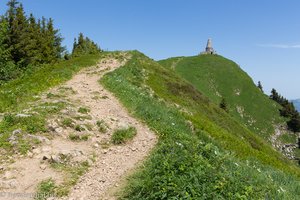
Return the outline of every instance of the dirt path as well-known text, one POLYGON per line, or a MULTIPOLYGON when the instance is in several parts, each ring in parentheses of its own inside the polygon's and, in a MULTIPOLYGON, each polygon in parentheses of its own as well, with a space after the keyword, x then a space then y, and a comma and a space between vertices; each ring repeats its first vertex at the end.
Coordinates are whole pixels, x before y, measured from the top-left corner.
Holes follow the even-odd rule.
MULTIPOLYGON (((53 139, 44 143, 31 153, 26 158, 20 159, 8 167, 7 176, 5 180, 8 183, 3 183, 5 187, 0 188, 0 192, 21 193, 34 193, 39 182, 48 178, 52 178, 58 184, 64 182, 64 177, 63 172, 59 172, 51 167, 49 164, 40 164, 44 157, 49 157, 62 154, 67 155, 75 155, 74 160, 87 160, 93 156, 94 162, 88 162, 92 164, 87 172, 81 177, 76 185, 71 190, 68 197, 60 198, 63 199, 73 200, 116 199, 110 191, 119 186, 127 173, 135 168, 140 161, 144 160, 156 143, 157 139, 154 133, 150 130, 144 124, 132 117, 113 95, 102 86, 98 81, 106 72, 112 71, 124 64, 126 60, 118 61, 113 56, 104 59, 96 66, 83 70, 62 86, 51 90, 50 94, 58 94, 60 88, 67 88, 72 91, 63 98, 60 96, 60 100, 71 102, 78 107, 88 108, 88 113, 89 119, 83 121, 94 126, 87 132, 90 136, 88 140, 80 142, 70 141, 67 136, 75 130, 68 128, 63 128, 57 125, 60 120, 54 119, 50 121, 53 131, 59 133, 53 139), (136 127, 137 133, 133 140, 123 145, 113 145, 109 143, 112 134, 116 129, 132 127, 136 127), (99 120, 103 122, 108 130, 105 134, 98 131, 96 125, 99 120)), ((19 199, 5 196, 5 199, 19 199)), ((65 110, 65 114, 71 111, 65 110)))
MULTIPOLYGON (((116 123, 111 123, 110 126, 113 130, 120 127, 134 126, 137 130, 137 135, 131 142, 126 145, 118 146, 113 146, 107 149, 102 150, 102 153, 92 169, 82 177, 77 185, 76 185, 67 199, 80 199, 84 200, 91 199, 103 199, 103 195, 107 195, 105 199, 114 199, 105 193, 112 187, 118 186, 120 180, 126 173, 128 171, 134 168, 137 163, 145 158, 156 143, 156 138, 154 133, 149 130, 146 126, 129 115, 127 111, 110 92, 106 90, 103 86, 98 83, 99 75, 95 72, 105 70, 111 71, 120 66, 120 64, 115 60, 109 60, 101 63, 95 68, 91 68, 85 72, 77 75, 70 81, 67 84, 67 86, 74 88, 77 94, 73 96, 74 100, 81 99, 82 103, 91 109, 91 115, 96 118, 104 119, 108 121, 112 119, 116 123), (99 100, 95 100, 91 98, 91 93, 99 93, 106 98, 99 100)), ((101 73, 100 76, 101 76, 105 73, 101 73)))

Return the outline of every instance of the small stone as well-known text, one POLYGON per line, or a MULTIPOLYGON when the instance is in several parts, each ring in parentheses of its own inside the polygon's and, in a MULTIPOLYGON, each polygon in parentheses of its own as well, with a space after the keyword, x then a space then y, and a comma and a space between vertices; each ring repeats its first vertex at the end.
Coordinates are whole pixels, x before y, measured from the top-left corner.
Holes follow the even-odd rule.
POLYGON ((60 157, 56 155, 52 155, 51 158, 51 162, 54 163, 60 163, 61 162, 60 157))
POLYGON ((39 149, 33 149, 32 152, 34 154, 40 154, 41 152, 41 150, 39 149))
POLYGON ((95 143, 93 146, 96 148, 100 147, 99 146, 99 144, 95 143))
POLYGON ((63 132, 63 128, 61 127, 57 127, 59 128, 55 128, 55 132, 59 134, 61 134, 63 132))
POLYGON ((119 122, 118 127, 118 128, 123 129, 128 129, 129 128, 129 124, 124 122, 119 122))
POLYGON ((72 154, 74 157, 82 155, 84 155, 84 153, 80 150, 74 150, 72 154))
POLYGON ((14 135, 18 135, 22 133, 22 130, 21 129, 17 129, 13 131, 12 134, 14 135))
POLYGON ((44 155, 42 158, 42 160, 48 160, 52 157, 49 155, 44 155))
POLYGON ((89 166, 92 166, 94 162, 90 159, 87 160, 89 166))
POLYGON ((131 148, 132 151, 136 151, 138 149, 134 147, 131 148))
POLYGON ((40 167, 40 169, 45 170, 47 168, 46 164, 41 164, 40 167))
POLYGON ((12 179, 13 177, 13 173, 9 171, 6 171, 3 177, 5 180, 12 179))
POLYGON ((104 154, 107 154, 108 152, 107 148, 106 150, 105 148, 103 151, 104 154))
POLYGON ((34 154, 32 152, 28 152, 27 155, 29 158, 32 158, 34 154))

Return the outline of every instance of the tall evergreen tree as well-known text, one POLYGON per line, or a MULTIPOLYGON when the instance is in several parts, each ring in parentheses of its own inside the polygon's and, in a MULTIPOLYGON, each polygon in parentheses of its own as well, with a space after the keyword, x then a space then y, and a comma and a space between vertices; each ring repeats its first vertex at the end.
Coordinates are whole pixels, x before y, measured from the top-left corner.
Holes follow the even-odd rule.
POLYGON ((30 14, 28 21, 28 43, 26 47, 26 52, 28 63, 35 65, 41 63, 42 57, 41 52, 39 48, 39 42, 38 38, 39 32, 39 27, 33 14, 30 14))
POLYGON ((16 68, 12 60, 11 55, 11 49, 8 45, 8 39, 9 41, 8 32, 8 26, 9 28, 8 22, 3 16, 0 20, 0 82, 8 80, 14 77, 16 74, 17 73, 16 68))
POLYGON ((274 88, 271 90, 271 93, 270 98, 275 101, 278 102, 279 102, 280 96, 274 88))
POLYGON ((76 57, 79 56, 87 54, 95 54, 101 52, 101 51, 100 47, 87 37, 84 37, 84 36, 81 32, 78 37, 78 40, 74 39, 72 54, 72 56, 76 57))
MULTIPOLYGON (((27 65, 28 64, 27 53, 26 51, 28 43, 28 22, 26 18, 23 6, 20 4, 16 9, 14 19, 12 22, 10 29, 10 40, 12 48, 12 56, 14 61, 18 64, 23 67, 27 65)), ((10 8, 13 9, 15 8, 10 8)))
POLYGON ((10 61, 20 68, 26 69, 30 65, 36 65, 44 63, 49 63, 60 59, 64 50, 62 46, 62 38, 58 30, 54 28, 53 19, 46 20, 43 16, 42 20, 36 20, 32 13, 28 18, 26 15, 23 6, 16 0, 9 0, 7 4, 8 5, 8 9, 5 15, 1 20, 1 32, 0 51, 1 67, 1 75, 0 79, 5 79, 2 77, 9 77, 3 74, 9 71, 7 65, 4 69, 4 61, 9 60, 5 56, 9 57, 10 61))
POLYGON ((59 30, 54 28, 53 20, 54 19, 50 18, 47 24, 47 32, 49 36, 49 41, 51 46, 52 54, 54 60, 58 59, 62 57, 62 54, 65 50, 61 43, 62 43, 63 39, 59 33, 59 30))

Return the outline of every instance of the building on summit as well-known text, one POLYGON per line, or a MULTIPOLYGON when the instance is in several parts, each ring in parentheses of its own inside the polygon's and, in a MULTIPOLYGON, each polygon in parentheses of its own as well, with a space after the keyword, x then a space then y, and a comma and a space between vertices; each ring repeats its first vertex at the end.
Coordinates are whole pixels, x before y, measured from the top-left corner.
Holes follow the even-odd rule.
POLYGON ((201 54, 216 54, 216 53, 212 46, 212 41, 210 37, 207 42, 207 44, 204 52, 199 53, 201 54))

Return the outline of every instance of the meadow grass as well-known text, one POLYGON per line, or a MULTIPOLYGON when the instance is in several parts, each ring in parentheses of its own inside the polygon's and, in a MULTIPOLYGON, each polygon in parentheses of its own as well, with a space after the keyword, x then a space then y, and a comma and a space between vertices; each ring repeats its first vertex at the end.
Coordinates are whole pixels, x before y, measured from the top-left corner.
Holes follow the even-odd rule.
MULTIPOLYGON (((0 114, 2 111, 4 116, 0 123, 0 148, 6 150, 8 154, 19 152, 25 155, 27 152, 36 141, 32 141, 27 138, 27 134, 34 134, 47 131, 46 122, 46 118, 58 112, 66 107, 66 103, 62 102, 50 103, 36 103, 40 94, 50 88, 58 85, 72 78, 72 76, 82 68, 96 64, 100 57, 100 55, 88 55, 66 61, 62 61, 53 65, 43 65, 25 73, 19 78, 6 83, 0 86, 0 114), (16 142, 12 141, 12 131, 20 129, 21 133, 13 137, 16 142)), ((46 98, 53 98, 52 94, 48 93, 46 98)), ((64 123, 69 123, 65 121, 64 123)))
POLYGON ((171 58, 158 62, 168 69, 175 71, 180 76, 189 82, 199 91, 216 104, 219 104, 223 97, 227 101, 229 113, 245 125, 252 131, 261 135, 266 139, 269 139, 270 135, 274 133, 274 126, 284 120, 279 115, 279 105, 273 101, 269 99, 269 97, 261 92, 259 88, 254 84, 252 79, 234 62, 218 55, 200 55, 202 56, 183 57, 171 58))
POLYGON ((265 142, 246 128, 203 95, 195 88, 171 71, 164 68, 152 60, 137 52, 131 52, 132 58, 125 66, 105 75, 101 81, 107 88, 113 92, 131 113, 145 122, 153 130, 159 135, 158 145, 140 170, 130 178, 121 199, 295 199, 299 198, 300 185, 299 184, 300 170, 290 162, 285 159, 265 142))
POLYGON ((49 64, 38 67, 32 71, 29 71, 23 74, 23 76, 19 78, 6 83, 0 86, 0 112, 14 111, 25 108, 28 102, 35 100, 40 93, 45 91, 50 88, 71 79, 74 74, 84 67, 91 66, 95 64, 99 59, 101 55, 87 55, 84 56, 65 61, 62 61, 56 64, 51 65, 49 64))
POLYGON ((54 169, 66 174, 63 175, 65 176, 63 182, 60 184, 56 184, 54 180, 53 179, 49 179, 45 180, 40 183, 39 183, 36 194, 36 199, 39 200, 45 200, 49 198, 50 197, 60 197, 67 196, 69 193, 71 189, 77 182, 80 177, 86 172, 89 167, 89 166, 88 162, 84 161, 85 162, 69 164, 68 162, 64 163, 53 163, 52 166, 54 169))

